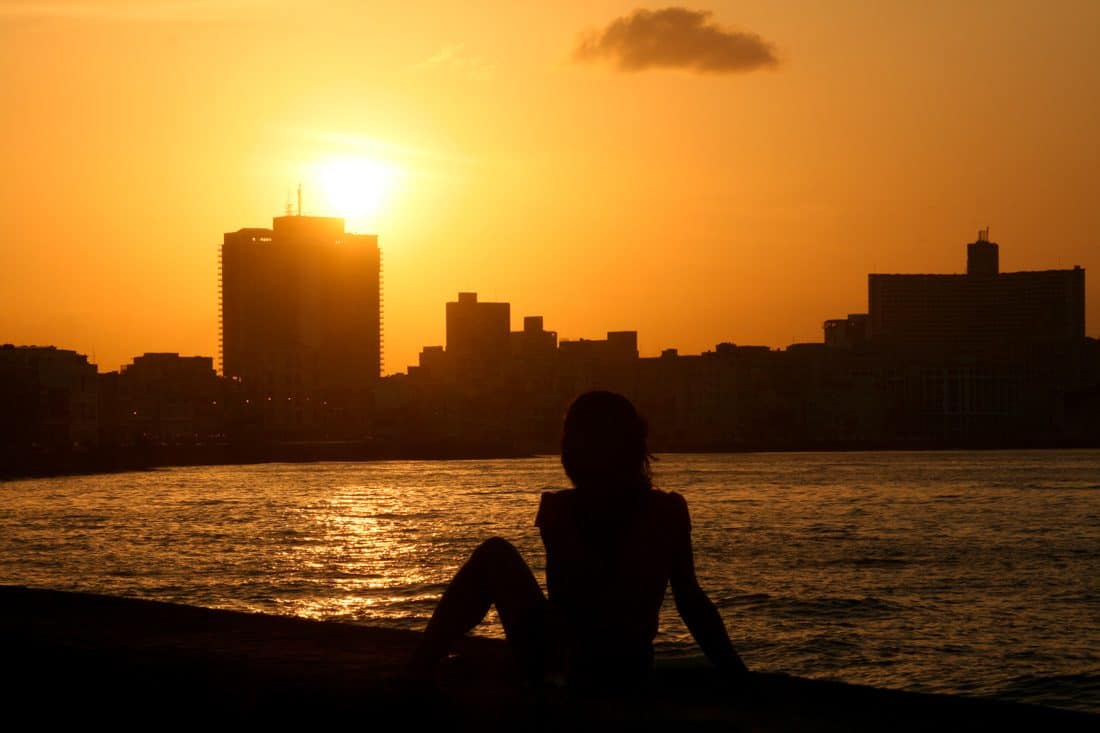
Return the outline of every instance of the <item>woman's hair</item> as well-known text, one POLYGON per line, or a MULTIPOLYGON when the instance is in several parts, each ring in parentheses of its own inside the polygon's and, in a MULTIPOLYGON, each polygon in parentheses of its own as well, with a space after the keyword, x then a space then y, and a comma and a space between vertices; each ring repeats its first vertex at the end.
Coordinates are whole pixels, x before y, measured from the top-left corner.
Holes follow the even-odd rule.
POLYGON ((593 391, 578 396, 569 408, 565 417, 561 445, 561 461, 567 475, 578 490, 586 494, 625 498, 651 488, 650 457, 647 446, 647 426, 630 401, 621 395, 606 391, 593 391))

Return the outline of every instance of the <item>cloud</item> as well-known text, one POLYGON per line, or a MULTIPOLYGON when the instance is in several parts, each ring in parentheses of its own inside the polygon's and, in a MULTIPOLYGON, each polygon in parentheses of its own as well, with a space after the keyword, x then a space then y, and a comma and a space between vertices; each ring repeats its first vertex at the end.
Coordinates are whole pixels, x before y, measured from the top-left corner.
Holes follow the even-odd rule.
POLYGON ((633 72, 654 68, 680 68, 702 73, 736 73, 777 66, 779 62, 773 45, 756 34, 724 28, 711 20, 712 12, 696 11, 680 7, 669 7, 653 11, 640 9, 629 15, 617 18, 604 28, 583 34, 574 52, 575 60, 587 62, 610 60, 621 70, 633 72))

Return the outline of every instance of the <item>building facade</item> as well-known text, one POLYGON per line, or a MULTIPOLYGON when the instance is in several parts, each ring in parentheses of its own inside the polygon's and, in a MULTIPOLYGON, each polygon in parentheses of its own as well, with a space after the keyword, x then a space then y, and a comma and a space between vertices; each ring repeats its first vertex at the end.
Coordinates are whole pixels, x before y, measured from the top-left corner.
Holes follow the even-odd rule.
POLYGON ((145 444, 189 444, 220 441, 225 438, 226 410, 230 384, 216 374, 211 356, 181 356, 177 353, 146 353, 133 359, 132 363, 123 366, 119 372, 100 375, 100 421, 101 443, 126 446, 145 444))
POLYGON ((312 428, 338 417, 346 421, 364 413, 381 372, 382 342, 381 295, 381 258, 377 236, 347 233, 340 217, 276 216, 271 229, 249 228, 225 234, 221 251, 221 363, 223 375, 240 382, 249 399, 271 404, 266 425, 289 428, 312 428))
POLYGON ((0 401, 4 406, 0 414, 0 447, 33 446, 67 448, 95 446, 98 438, 96 367, 88 362, 87 357, 72 350, 58 349, 52 346, 18 346, 3 343, 0 347, 0 401))
POLYGON ((967 274, 869 274, 869 338, 878 343, 928 353, 991 353, 1023 343, 1079 343, 1085 338, 1085 274, 1082 268, 1026 272, 1000 273, 998 263, 998 244, 987 241, 983 232, 977 241, 969 245, 967 274))
POLYGON ((479 301, 476 292, 460 292, 456 301, 446 303, 446 352, 457 370, 467 377, 481 377, 495 370, 509 351, 510 339, 510 303, 504 303, 479 301))

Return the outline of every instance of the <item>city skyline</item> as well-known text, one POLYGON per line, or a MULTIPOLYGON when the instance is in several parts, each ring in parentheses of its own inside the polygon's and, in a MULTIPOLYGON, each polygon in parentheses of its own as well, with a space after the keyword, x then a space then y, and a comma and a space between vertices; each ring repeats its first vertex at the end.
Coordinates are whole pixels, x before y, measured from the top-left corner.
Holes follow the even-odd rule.
POLYGON ((607 331, 603 338, 560 338, 541 315, 523 315, 523 329, 513 331, 511 302, 484 301, 468 290, 444 304, 445 343, 425 344, 406 372, 378 378, 381 271, 377 239, 346 234, 342 219, 288 215, 275 218, 272 228, 247 228, 225 233, 222 275, 225 375, 216 375, 213 357, 146 352, 118 371, 98 373, 86 356, 65 348, 0 345, 0 396, 11 408, 0 426, 10 445, 33 449, 12 464, 29 471, 53 449, 76 461, 144 460, 148 450, 161 451, 160 461, 269 459, 521 455, 554 450, 562 410, 574 395, 607 388, 626 395, 654 420, 653 443, 655 450, 817 449, 1093 445, 1100 434, 1095 407, 1100 396, 1100 340, 1084 337, 1085 270, 1000 271, 1000 248, 983 229, 967 247, 965 274, 867 274, 868 311, 823 320, 820 338, 779 348, 726 341, 696 355, 665 348, 658 357, 639 353, 637 330, 607 331))
MULTIPOLYGON (((862 310, 866 272, 962 272, 957 245, 982 226, 1007 247, 1005 271, 1100 267, 1096 245, 1100 110, 1089 90, 1100 84, 1100 66, 1088 33, 1100 20, 1096 3, 952 3, 809 6, 720 2, 680 13, 720 38, 744 40, 745 56, 690 46, 687 57, 645 58, 599 34, 619 22, 645 25, 631 3, 566 3, 549 10, 489 2, 479 14, 441 3, 418 9, 380 2, 365 11, 334 3, 306 9, 275 2, 213 4, 110 2, 87 6, 48 2, 0 4, 1 66, 16 104, 0 120, 9 177, 0 186, 0 287, 19 307, 0 312, 2 341, 67 344, 112 369, 144 350, 217 353, 217 235, 243 225, 263 226, 302 182, 305 214, 346 214, 350 230, 379 235, 387 254, 386 374, 414 363, 419 346, 444 339, 434 306, 462 289, 513 302, 518 312, 551 313, 563 338, 637 327, 645 355, 671 347, 698 353, 719 338, 775 346, 817 338, 820 315, 862 310), (268 43, 273 36, 295 39, 289 46, 268 43)), ((1087 335, 1100 336, 1100 300, 1091 284, 1087 335)))
MULTIPOLYGON (((1064 341, 1091 337, 1087 329, 1086 269, 1077 264, 1065 269, 1048 268, 1010 272, 1001 271, 999 243, 989 241, 989 227, 978 231, 976 240, 967 245, 962 272, 866 273, 863 305, 839 319, 836 314, 820 314, 817 336, 780 345, 750 343, 718 335, 696 352, 671 344, 661 345, 651 353, 640 347, 642 330, 626 325, 626 329, 589 329, 578 335, 563 335, 559 330, 543 331, 544 315, 518 309, 512 313, 512 299, 503 302, 479 301, 477 291, 459 289, 457 302, 446 301, 440 339, 423 342, 417 347, 418 356, 399 369, 387 369, 378 374, 373 367, 385 352, 385 336, 381 317, 385 307, 381 291, 381 249, 378 236, 345 232, 343 219, 336 217, 315 217, 293 212, 289 208, 285 216, 273 218, 273 228, 247 227, 225 233, 225 246, 251 248, 243 259, 238 255, 238 280, 248 267, 260 267, 260 278, 249 275, 255 295, 263 296, 250 307, 278 307, 281 316, 267 320, 258 312, 248 317, 275 335, 302 332, 291 341, 276 339, 285 353, 279 359, 300 359, 301 337, 310 327, 306 319, 287 331, 286 321, 321 314, 316 305, 303 308, 285 295, 283 304, 273 305, 272 296, 261 293, 271 286, 271 275, 282 277, 302 266, 325 247, 350 243, 374 250, 368 261, 368 291, 354 298, 375 303, 378 310, 370 339, 379 338, 379 349, 355 357, 357 367, 366 364, 362 385, 369 385, 376 379, 413 373, 434 350, 452 352, 454 318, 464 304, 493 309, 492 324, 506 335, 533 331, 553 336, 555 346, 599 342, 592 334, 631 334, 635 358, 651 358, 672 353, 684 356, 704 355, 727 343, 779 351, 808 344, 851 347, 851 327, 863 333, 855 343, 860 343, 874 335, 883 338, 881 319, 872 317, 876 307, 883 312, 883 287, 900 288, 903 299, 917 297, 924 305, 912 312, 902 310, 903 318, 919 323, 924 335, 912 344, 918 351, 927 349, 935 340, 929 341, 926 332, 948 326, 958 329, 947 351, 956 350, 961 341, 981 327, 979 313, 965 313, 977 306, 983 316, 993 316, 999 307, 1011 302, 1015 319, 1022 307, 1030 319, 1022 330, 1011 318, 985 336, 1010 341, 1013 334, 1045 340, 1041 327, 1045 318, 1056 324, 1067 318, 1065 328, 1055 336, 1064 341), (972 301, 955 292, 960 286, 970 291, 973 278, 1002 283, 972 301), (299 254, 281 253, 273 263, 263 263, 270 255, 273 241, 281 248, 306 246, 299 254), (1052 312, 1034 309, 1032 300, 1053 296, 1061 305, 1052 312), (931 308, 918 294, 932 285, 937 306, 931 308), (281 231, 283 239, 273 239, 272 234, 281 231)), ((224 370, 224 316, 219 316, 219 349, 212 354, 194 354, 190 357, 210 358, 218 374, 240 380, 243 374, 265 369, 270 382, 272 365, 262 363, 272 357, 264 357, 254 368, 224 370)), ((145 350, 127 357, 116 369, 105 369, 88 354, 69 344, 42 344, 22 344, 75 352, 102 373, 124 370, 142 356, 169 354, 186 355, 184 350, 145 350)), ((331 340, 348 326, 337 322, 343 318, 339 309, 330 312, 325 332, 331 344, 323 347, 321 334, 306 335, 315 362, 324 349, 338 348, 339 340, 331 340)), ((510 347, 506 340, 498 342, 491 335, 459 348, 471 354, 480 349, 505 354, 510 347)), ((284 383, 274 389, 285 393, 290 380, 303 378, 301 364, 275 378, 284 383)), ((342 362, 327 367, 347 390, 351 373, 342 362)), ((313 279, 326 272, 329 278, 339 273, 330 264, 314 265, 313 279)), ((336 257, 338 262, 354 255, 350 252, 341 254, 335 249, 324 257, 336 257)), ((314 376, 313 381, 320 385, 330 381, 314 376)), ((224 270, 217 275, 224 291, 224 270)))
MULTIPOLYGON (((26 341, 25 345, 52 346, 73 350, 84 355, 102 372, 122 369, 136 356, 153 353, 192 353, 199 356, 213 356, 219 375, 224 373, 223 357, 219 356, 222 349, 219 345, 221 338, 220 298, 215 305, 217 320, 213 325, 214 347, 210 352, 189 352, 179 349, 154 349, 148 348, 123 356, 117 365, 97 359, 95 346, 86 352, 74 344, 62 344, 26 341)), ((685 348, 675 343, 658 343, 651 337, 642 337, 643 330, 626 323, 621 325, 620 329, 610 328, 605 331, 620 330, 624 328, 637 330, 639 337, 639 353, 643 356, 656 356, 670 348, 684 353, 702 353, 723 341, 730 342, 749 343, 723 334, 701 335, 703 345, 685 348)), ((384 329, 382 335, 382 353, 379 357, 381 365, 381 376, 401 374, 415 364, 417 352, 427 344, 446 341, 445 328, 440 328, 440 323, 435 323, 433 329, 442 336, 434 341, 427 339, 420 342, 407 362, 402 364, 394 363, 394 358, 386 359, 384 354, 387 350, 384 329)), ((779 339, 753 344, 781 350, 793 344, 817 342, 815 336, 808 335, 803 339, 784 340, 779 339)), ((601 332, 599 328, 586 328, 574 322, 575 332, 562 333, 563 340, 585 340, 594 331, 601 332)), ((923 275, 953 275, 966 273, 964 257, 963 267, 948 272, 934 273, 930 270, 907 273, 881 272, 864 273, 868 275, 885 275, 904 274, 916 276, 923 275)), ((1085 335, 1092 338, 1100 338, 1086 312, 1085 317, 1085 335)), ((1055 271, 1060 271, 1066 268, 1060 267, 1038 267, 1015 270, 1021 273, 1055 271)), ((381 240, 380 235, 347 231, 348 237, 369 238, 377 242, 381 240)), ((869 306, 866 287, 862 290, 863 304, 851 310, 867 310, 869 306)), ((344 220, 340 217, 297 214, 306 218, 344 220)), ((823 318, 808 318, 807 322, 815 323, 819 337, 823 318)), ((511 326, 522 328, 524 316, 520 316, 510 322, 511 326)), ((471 288, 459 286, 453 292, 471 292, 471 288)), ((1081 270, 1088 269, 1072 263, 1069 268, 1081 270)), ((245 227, 241 232, 261 229, 253 227, 245 227)), ((523 309, 524 314, 538 309, 523 309)), ((385 310, 385 297, 382 295, 382 306, 385 310)), ((989 229, 980 230, 988 235, 989 229)), ((6 342, 17 343, 13 338, 6 342)), ((513 300, 509 298, 508 303, 513 304, 513 300)))

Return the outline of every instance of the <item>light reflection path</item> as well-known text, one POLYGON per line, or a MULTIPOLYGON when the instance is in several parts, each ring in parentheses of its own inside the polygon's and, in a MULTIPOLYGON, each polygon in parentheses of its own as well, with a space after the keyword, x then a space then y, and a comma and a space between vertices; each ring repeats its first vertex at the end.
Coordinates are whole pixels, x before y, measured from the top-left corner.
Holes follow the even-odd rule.
MULTIPOLYGON (((691 507, 700 580, 717 604, 746 660, 754 667, 884 686, 1043 700, 1100 710, 1100 451, 781 454, 663 457, 656 465, 657 485, 684 493, 691 507)), ((513 541, 543 579, 543 552, 533 520, 541 492, 566 486, 555 457, 520 460, 351 463, 200 467, 0 484, 0 582, 136 596, 215 607, 421 629, 449 578, 481 540, 497 534, 513 541)), ((666 603, 658 645, 662 654, 697 653, 670 603, 666 603)), ((500 636, 499 625, 490 623, 478 632, 500 636)))

